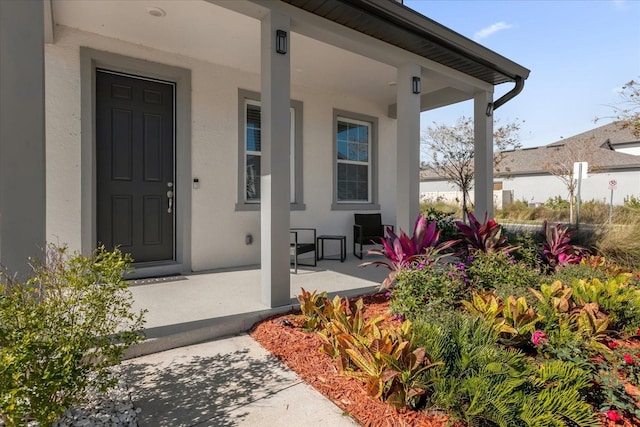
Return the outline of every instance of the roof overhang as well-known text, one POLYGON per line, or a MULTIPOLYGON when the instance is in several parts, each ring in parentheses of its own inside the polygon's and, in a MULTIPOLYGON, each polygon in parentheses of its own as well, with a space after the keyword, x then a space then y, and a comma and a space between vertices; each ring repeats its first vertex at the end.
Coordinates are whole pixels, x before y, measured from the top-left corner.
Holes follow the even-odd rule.
POLYGON ((530 70, 498 54, 397 2, 390 0, 280 0, 284 2, 397 47, 448 67, 493 85, 509 82, 514 82, 519 78, 525 79, 529 76, 530 70))

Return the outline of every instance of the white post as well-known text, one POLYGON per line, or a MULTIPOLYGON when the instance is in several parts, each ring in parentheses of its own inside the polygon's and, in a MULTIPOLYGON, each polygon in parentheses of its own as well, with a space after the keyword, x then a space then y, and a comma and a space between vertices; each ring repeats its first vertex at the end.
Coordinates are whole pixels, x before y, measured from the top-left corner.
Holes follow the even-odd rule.
POLYGON ((261 254, 262 302, 271 307, 287 305, 290 301, 289 247, 290 199, 290 24, 290 18, 272 11, 261 20, 261 188, 261 254), (286 53, 276 53, 276 34, 277 30, 286 32, 286 53))
POLYGON ((486 212, 489 218, 493 217, 493 117, 486 114, 487 110, 487 105, 493 101, 491 92, 480 92, 475 94, 474 99, 474 134, 475 138, 474 145, 474 185, 475 215, 481 222, 486 212))
POLYGON ((419 189, 420 133, 420 93, 414 93, 414 77, 421 78, 421 66, 409 62, 398 69, 397 86, 397 159, 396 171, 397 175, 396 188, 396 226, 408 234, 412 234, 414 221, 419 213, 419 206, 420 194, 419 189))

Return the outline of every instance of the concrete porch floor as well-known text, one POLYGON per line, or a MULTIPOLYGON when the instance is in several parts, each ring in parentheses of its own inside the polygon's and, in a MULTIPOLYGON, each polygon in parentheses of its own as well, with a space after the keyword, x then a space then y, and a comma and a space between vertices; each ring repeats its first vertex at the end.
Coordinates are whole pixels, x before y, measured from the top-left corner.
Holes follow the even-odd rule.
POLYGON ((206 341, 247 331, 255 323, 272 315, 288 311, 297 305, 296 295, 300 294, 300 289, 326 291, 331 295, 354 296, 375 292, 388 273, 384 267, 359 267, 362 262, 374 260, 378 257, 370 256, 361 261, 349 253, 345 262, 333 260, 319 260, 316 267, 299 266, 297 275, 291 269, 291 303, 283 307, 271 308, 263 304, 260 299, 261 291, 260 270, 258 266, 221 270, 153 280, 130 280, 135 310, 146 309, 146 341, 127 350, 126 357, 131 358, 206 341))

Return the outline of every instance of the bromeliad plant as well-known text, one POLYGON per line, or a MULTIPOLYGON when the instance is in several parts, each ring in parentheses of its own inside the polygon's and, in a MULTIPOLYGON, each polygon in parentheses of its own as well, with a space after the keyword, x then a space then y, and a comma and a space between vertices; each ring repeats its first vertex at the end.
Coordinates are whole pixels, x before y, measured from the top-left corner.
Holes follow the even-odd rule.
POLYGON ((558 224, 550 227, 546 219, 543 224, 543 228, 540 233, 543 239, 542 257, 545 263, 552 269, 557 269, 566 264, 576 264, 580 262, 583 256, 587 252, 585 248, 571 244, 571 239, 577 230, 569 230, 568 227, 558 224))
POLYGON ((382 288, 389 288, 394 284, 396 272, 403 268, 408 268, 413 265, 435 263, 439 258, 438 254, 455 245, 458 241, 452 240, 439 243, 440 235, 436 221, 428 223, 424 216, 419 215, 416 220, 412 237, 408 236, 404 231, 400 230, 399 236, 395 234, 391 228, 387 228, 388 237, 382 238, 382 248, 367 251, 368 253, 385 257, 388 261, 376 261, 363 263, 361 266, 373 265, 386 267, 391 271, 382 284, 382 288))
POLYGON ((466 246, 468 252, 473 252, 479 250, 483 252, 498 251, 505 251, 510 249, 506 236, 502 234, 502 227, 493 219, 488 219, 486 214, 482 225, 472 213, 468 211, 467 216, 469 224, 468 225, 456 220, 456 224, 463 238, 463 242, 466 246))

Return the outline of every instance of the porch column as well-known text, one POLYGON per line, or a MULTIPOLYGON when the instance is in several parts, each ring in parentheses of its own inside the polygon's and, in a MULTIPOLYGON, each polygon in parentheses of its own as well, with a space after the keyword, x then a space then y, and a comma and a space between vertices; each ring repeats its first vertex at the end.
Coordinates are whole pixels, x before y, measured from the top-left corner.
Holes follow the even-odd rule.
POLYGON ((45 184, 45 133, 44 110, 44 44, 43 1, 0 0, 0 238, 0 263, 12 273, 17 273, 21 280, 30 272, 28 258, 33 257, 41 259, 46 237, 45 184))
POLYGON ((475 215, 481 222, 486 212, 489 218, 493 217, 493 117, 486 114, 488 103, 493 102, 493 94, 490 92, 480 92, 475 94, 474 99, 474 134, 475 138, 474 149, 474 193, 475 215))
POLYGON ((262 20, 261 25, 261 177, 261 256, 262 302, 271 307, 283 306, 290 303, 289 248, 290 202, 290 42, 290 18, 271 10, 262 20), (285 31, 287 53, 276 53, 276 41, 277 31, 285 31))
POLYGON ((408 234, 412 233, 415 220, 419 212, 419 172, 420 150, 420 94, 413 93, 413 77, 421 78, 421 67, 413 62, 398 68, 397 89, 397 157, 396 172, 397 176, 396 185, 396 225, 408 234))

